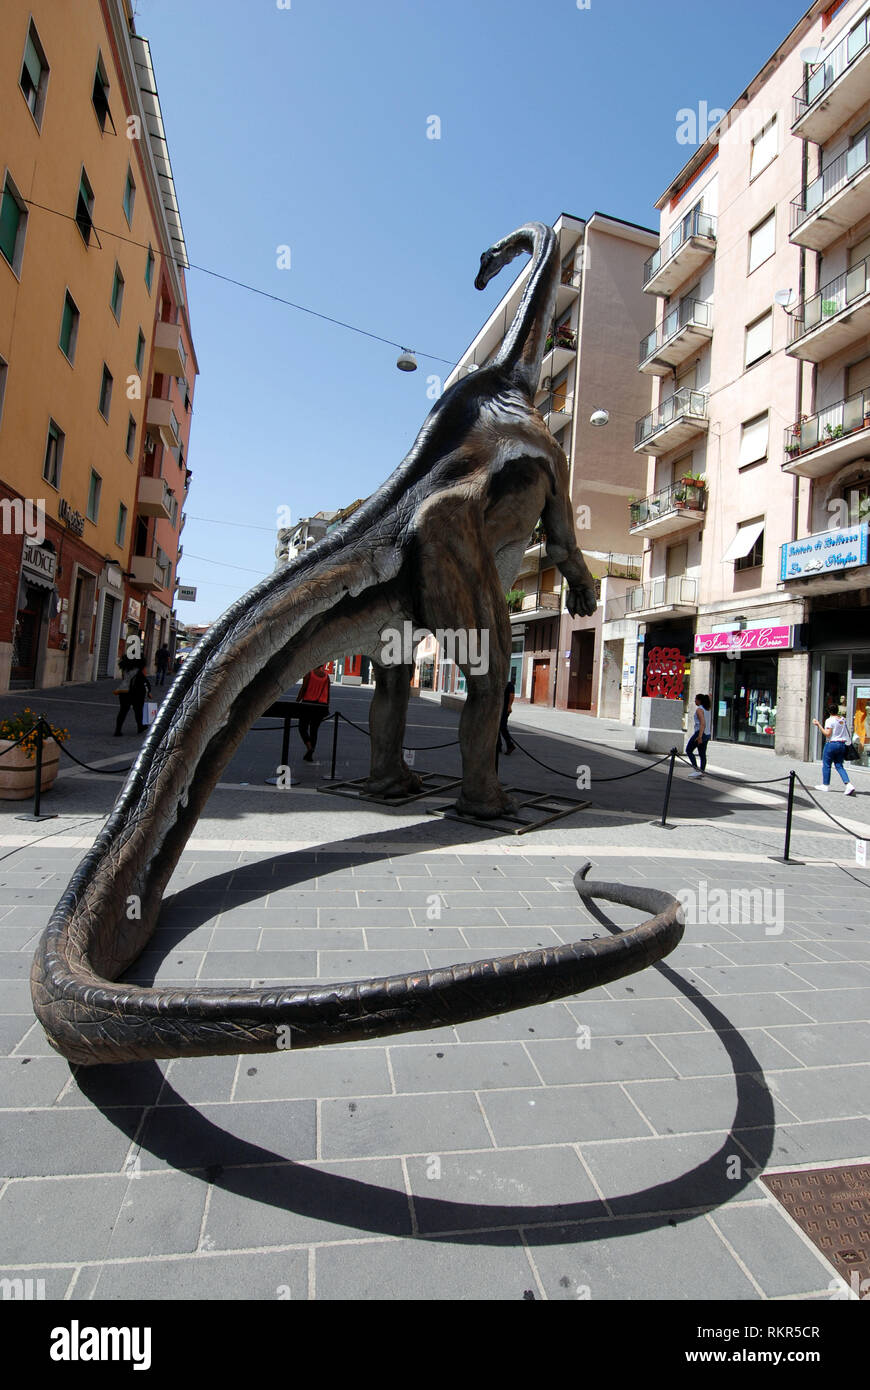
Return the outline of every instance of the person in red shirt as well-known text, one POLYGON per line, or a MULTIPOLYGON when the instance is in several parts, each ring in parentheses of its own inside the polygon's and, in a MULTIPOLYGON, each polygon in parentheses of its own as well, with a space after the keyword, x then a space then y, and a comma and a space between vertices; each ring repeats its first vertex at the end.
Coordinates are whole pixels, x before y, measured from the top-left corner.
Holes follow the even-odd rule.
POLYGON ((299 732, 307 750, 303 757, 303 761, 312 761, 316 745, 319 726, 329 713, 330 680, 325 664, 317 667, 304 677, 298 703, 310 704, 311 710, 299 715, 299 732))

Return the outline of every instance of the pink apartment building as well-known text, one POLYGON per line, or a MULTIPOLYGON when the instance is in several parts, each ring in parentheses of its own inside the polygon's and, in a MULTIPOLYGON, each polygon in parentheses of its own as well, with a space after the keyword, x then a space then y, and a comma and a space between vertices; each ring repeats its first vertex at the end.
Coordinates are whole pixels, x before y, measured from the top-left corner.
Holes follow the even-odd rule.
MULTIPOLYGON (((862 735, 870 686, 870 0, 816 1, 680 171, 660 199, 661 242, 643 269, 643 290, 658 303, 656 325, 639 346, 639 374, 652 382, 652 399, 636 427, 636 452, 649 461, 645 494, 630 505, 630 549, 643 550, 643 581, 607 606, 605 632, 621 619, 638 621, 638 693, 645 693, 663 651, 680 669, 686 702, 697 690, 711 693, 716 738, 770 747, 792 757, 818 754, 811 721, 829 700, 844 707, 862 735)), ((677 114, 677 139, 692 137, 691 103, 705 96, 687 89, 687 110, 677 114)))

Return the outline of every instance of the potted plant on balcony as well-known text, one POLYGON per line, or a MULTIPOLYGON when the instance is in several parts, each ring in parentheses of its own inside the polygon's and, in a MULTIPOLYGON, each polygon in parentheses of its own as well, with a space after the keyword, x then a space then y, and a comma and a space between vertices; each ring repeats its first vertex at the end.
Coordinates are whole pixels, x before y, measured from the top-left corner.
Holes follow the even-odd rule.
POLYGON ((509 612, 513 613, 520 612, 522 603, 525 597, 525 591, 512 589, 507 592, 505 596, 508 606, 509 612))
POLYGON ((842 423, 833 427, 829 422, 825 427, 824 431, 827 442, 841 438, 844 432, 842 423))
MULTIPOLYGON (((27 707, 23 711, 0 720, 0 800, 22 800, 34 796, 36 777, 37 715, 27 707)), ((41 789, 45 790, 52 786, 58 773, 60 745, 69 737, 68 730, 49 725, 50 735, 46 734, 43 744, 41 789)))

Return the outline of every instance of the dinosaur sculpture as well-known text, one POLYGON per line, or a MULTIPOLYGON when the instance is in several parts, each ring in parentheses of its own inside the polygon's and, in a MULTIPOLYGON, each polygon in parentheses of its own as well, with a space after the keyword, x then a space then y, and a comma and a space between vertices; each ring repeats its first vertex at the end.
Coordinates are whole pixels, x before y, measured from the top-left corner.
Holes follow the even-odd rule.
POLYGON ((568 611, 589 615, 596 601, 591 577, 575 541, 565 457, 534 407, 546 332, 553 317, 560 265, 557 237, 546 225, 531 222, 485 251, 475 283, 479 290, 522 250, 532 254, 532 265, 514 322, 494 360, 442 394, 401 466, 345 523, 238 600, 208 631, 170 689, 111 814, 75 872, 40 941, 31 972, 33 1005, 53 1047, 79 1064, 299 1048, 451 1024, 572 994, 639 969, 672 949, 682 932, 677 903, 665 894, 574 880, 582 897, 602 896, 658 913, 655 919, 618 936, 386 980, 271 989, 144 988, 114 983, 140 954, 156 927, 162 895, 210 792, 252 723, 306 671, 344 650, 368 653, 376 664, 376 690, 370 713, 372 752, 370 788, 384 795, 415 784, 415 775, 401 759, 411 668, 383 664, 383 634, 410 620, 419 627, 488 630, 489 669, 466 672, 468 693, 460 724, 463 779, 459 808, 486 818, 510 806, 497 779, 494 752, 510 653, 510 627, 504 599, 534 525, 543 516, 548 552, 568 581, 568 611))

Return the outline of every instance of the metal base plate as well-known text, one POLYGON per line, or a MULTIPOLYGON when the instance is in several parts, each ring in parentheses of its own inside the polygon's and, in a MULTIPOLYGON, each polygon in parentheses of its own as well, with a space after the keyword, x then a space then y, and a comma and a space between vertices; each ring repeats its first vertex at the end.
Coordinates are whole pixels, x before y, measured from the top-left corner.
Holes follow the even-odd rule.
POLYGON ((508 787, 504 790, 517 801, 518 809, 515 815, 506 815, 493 818, 480 818, 461 814, 451 805, 432 809, 429 813, 492 829, 500 832, 521 835, 540 828, 590 806, 591 802, 557 794, 545 793, 525 788, 508 787))
POLYGON ((420 791, 393 797, 373 795, 365 790, 366 779, 358 779, 323 783, 317 786, 317 791, 334 795, 344 796, 361 801, 370 801, 380 805, 395 807, 400 806, 426 798, 450 792, 461 785, 461 778, 451 777, 445 774, 419 771, 419 775, 423 782, 423 787, 420 791))
POLYGON ((870 1287, 870 1166, 866 1163, 762 1176, 761 1180, 813 1243, 859 1297, 865 1296, 870 1287))

